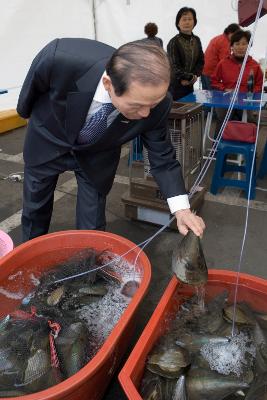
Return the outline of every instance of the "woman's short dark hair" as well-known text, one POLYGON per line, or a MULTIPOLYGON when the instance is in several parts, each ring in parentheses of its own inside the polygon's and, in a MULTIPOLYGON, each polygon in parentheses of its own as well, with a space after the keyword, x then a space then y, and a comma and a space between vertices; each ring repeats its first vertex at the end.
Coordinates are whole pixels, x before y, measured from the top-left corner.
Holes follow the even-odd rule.
POLYGON ((156 24, 150 22, 146 24, 144 28, 144 33, 149 37, 154 37, 156 36, 158 32, 158 28, 156 24))
POLYGON ((181 18, 184 14, 191 13, 193 15, 194 23, 194 27, 195 27, 197 23, 196 12, 193 8, 186 7, 182 7, 178 12, 176 16, 176 20, 175 24, 177 29, 180 31, 179 27, 178 25, 181 18))
POLYGON ((234 23, 233 23, 229 25, 225 28, 224 33, 225 34, 227 35, 232 33, 232 34, 239 30, 240 30, 240 26, 238 24, 234 23))
POLYGON ((243 38, 245 38, 249 44, 249 42, 251 37, 251 35, 250 31, 244 31, 240 29, 234 33, 231 37, 230 42, 231 46, 233 46, 233 44, 237 42, 243 38))
POLYGON ((165 83, 169 86, 171 70, 169 59, 167 54, 161 47, 156 44, 147 43, 148 41, 140 40, 128 43, 123 45, 114 52, 106 66, 106 71, 111 80, 115 92, 117 96, 121 96, 128 90, 131 83, 136 82, 145 85, 153 85, 158 86, 161 84, 165 83))

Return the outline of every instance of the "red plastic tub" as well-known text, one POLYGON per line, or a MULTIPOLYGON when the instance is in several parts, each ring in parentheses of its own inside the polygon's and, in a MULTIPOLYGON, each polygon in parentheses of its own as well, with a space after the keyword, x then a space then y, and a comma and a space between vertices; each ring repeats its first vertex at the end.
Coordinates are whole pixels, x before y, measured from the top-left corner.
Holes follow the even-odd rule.
MULTIPOLYGON (((135 346, 119 375, 119 381, 125 393, 130 400, 143 400, 138 390, 144 370, 146 360, 148 354, 153 347, 158 338, 163 334, 184 300, 193 294, 192 288, 179 282, 176 277, 173 277, 162 297, 152 316, 135 346)), ((237 301, 243 300, 259 311, 266 311, 267 307, 267 280, 246 274, 240 273, 238 295, 237 301)), ((207 299, 212 298, 224 289, 228 290, 230 295, 228 300, 233 301, 236 278, 236 272, 221 270, 209 270, 207 299)))
MULTIPOLYGON (((23 400, 96 400, 101 399, 129 344, 135 323, 137 307, 143 298, 148 288, 151 277, 151 265, 145 253, 141 252, 137 264, 137 268, 143 275, 140 286, 126 309, 101 348, 93 359, 77 373, 61 383, 43 391, 28 395, 12 398, 23 400)), ((42 236, 27 242, 19 246, 0 260, 0 287, 12 293, 18 293, 22 290, 21 282, 23 278, 23 293, 30 292, 33 286, 31 279, 31 273, 35 271, 38 264, 38 271, 43 271, 54 265, 63 261, 76 252, 86 247, 90 247, 100 251, 107 249, 118 254, 122 254, 133 248, 135 244, 124 238, 114 234, 97 231, 63 231, 42 236), (10 279, 20 273, 21 269, 25 273, 21 279, 10 279)), ((2 297, 0 294, 1 306, 0 316, 4 316, 13 310, 20 303, 21 299, 2 297)), ((126 260, 132 263, 141 249, 137 248, 125 256, 126 260)))

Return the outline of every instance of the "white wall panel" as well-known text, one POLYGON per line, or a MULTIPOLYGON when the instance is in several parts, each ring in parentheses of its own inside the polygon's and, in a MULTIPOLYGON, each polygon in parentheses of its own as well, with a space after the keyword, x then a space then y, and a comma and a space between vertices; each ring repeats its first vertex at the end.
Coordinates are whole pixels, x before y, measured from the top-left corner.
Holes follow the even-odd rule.
MULTIPOLYGON (((93 8, 94 8, 97 39, 116 47, 126 42, 144 37, 143 28, 147 22, 156 22, 159 28, 159 36, 163 39, 165 49, 168 42, 177 32, 175 26, 175 16, 180 7, 187 6, 194 7, 197 13, 198 23, 194 31, 201 39, 204 50, 210 39, 216 35, 220 34, 229 23, 237 22, 237 13, 232 7, 232 0, 163 0, 11 0, 0 0, 1 10, 0 39, 0 52, 1 56, 0 69, 0 88, 9 88, 21 85, 31 62, 36 53, 49 41, 57 37, 83 37, 94 38, 93 8)), ((251 54, 258 60, 264 57, 267 40, 267 16, 263 16, 259 22, 251 54)), ((11 90, 8 95, 0 95, 0 109, 10 108, 9 99, 13 106, 16 102, 17 92, 11 90)))
MULTIPOLYGON (((92 6, 92 0, 1 0, 0 49, 1 58, 0 67, 0 88, 9 88, 21 85, 33 58, 42 47, 51 40, 58 37, 83 37, 94 38, 94 28, 92 6)), ((16 104, 16 100, 18 91, 10 90, 9 95, 0 95, 0 109, 12 108, 16 104)))
MULTIPOLYGON (((145 24, 150 21, 157 23, 159 30, 158 36, 162 37, 165 48, 168 42, 177 32, 175 25, 175 18, 179 9, 184 6, 193 7, 197 13, 198 23, 194 31, 194 33, 200 36, 204 50, 210 39, 216 35, 221 34, 226 26, 233 22, 238 22, 237 12, 232 7, 233 0, 187 0, 186 2, 183 0, 95 0, 97 38, 101 41, 105 42, 116 47, 128 41, 138 39, 144 37, 143 29, 145 24)), ((265 49, 267 42, 267 15, 259 20, 258 27, 251 54, 256 58, 259 59, 265 56, 265 49)), ((244 29, 252 29, 252 24, 250 27, 244 29)))

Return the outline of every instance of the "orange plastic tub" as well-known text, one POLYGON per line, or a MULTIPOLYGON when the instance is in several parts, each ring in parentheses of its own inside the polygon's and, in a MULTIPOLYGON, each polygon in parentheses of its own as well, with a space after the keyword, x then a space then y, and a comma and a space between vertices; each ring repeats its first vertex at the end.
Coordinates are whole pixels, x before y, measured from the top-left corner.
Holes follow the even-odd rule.
MULTIPOLYGON (((136 320, 136 311, 148 288, 151 277, 151 265, 145 253, 141 252, 137 264, 137 268, 143 275, 140 285, 133 298, 101 348, 92 360, 77 373, 61 383, 43 391, 28 395, 17 397, 12 399, 29 400, 96 400, 101 399, 129 344, 136 320)), ((21 282, 18 286, 17 279, 9 279, 21 270, 26 271, 23 275, 23 293, 30 292, 33 286, 31 282, 31 273, 38 267, 38 271, 43 271, 54 265, 63 261, 79 250, 90 247, 100 251, 106 249, 118 254, 122 254, 133 248, 135 244, 124 238, 114 234, 98 231, 63 231, 42 236, 20 245, 0 260, 0 287, 4 288, 13 293, 18 293, 22 290, 21 282)), ((4 316, 13 310, 22 300, 3 297, 1 296, 1 307, 0 316, 4 316)), ((136 248, 124 257, 132 264, 140 249, 136 248)))
MULTIPOLYGON (((146 360, 148 354, 153 347, 158 338, 163 334, 184 300, 193 294, 192 288, 179 282, 176 277, 173 277, 162 297, 152 316, 130 355, 119 375, 119 381, 125 393, 130 400, 143 400, 138 390, 144 370, 146 360)), ((266 311, 267 307, 267 280, 246 274, 240 273, 238 295, 237 301, 243 300, 259 311, 266 311)), ((236 272, 221 270, 211 270, 209 273, 207 295, 208 300, 224 289, 228 290, 230 295, 228 300, 233 301, 236 278, 236 272)))

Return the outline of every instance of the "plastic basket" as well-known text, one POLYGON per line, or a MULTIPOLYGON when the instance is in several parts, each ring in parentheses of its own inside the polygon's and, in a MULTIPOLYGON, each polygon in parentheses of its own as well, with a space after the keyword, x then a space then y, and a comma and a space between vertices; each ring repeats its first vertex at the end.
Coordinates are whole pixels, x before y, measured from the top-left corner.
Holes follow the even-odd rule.
MULTIPOLYGON (((153 314, 120 373, 118 378, 123 389, 126 395, 129 400, 143 400, 139 392, 139 387, 145 367, 147 356, 159 338, 166 330, 171 321, 175 316, 184 300, 193 294, 192 287, 183 284, 175 277, 173 277, 163 295, 153 314)), ((239 290, 238 301, 245 301, 259 311, 266 312, 267 286, 267 280, 243 273, 239 275, 239 290)), ((208 286, 210 284, 210 294, 211 298, 215 295, 226 289, 230 291, 230 301, 234 300, 234 290, 236 282, 236 272, 221 270, 209 270, 208 286)))

